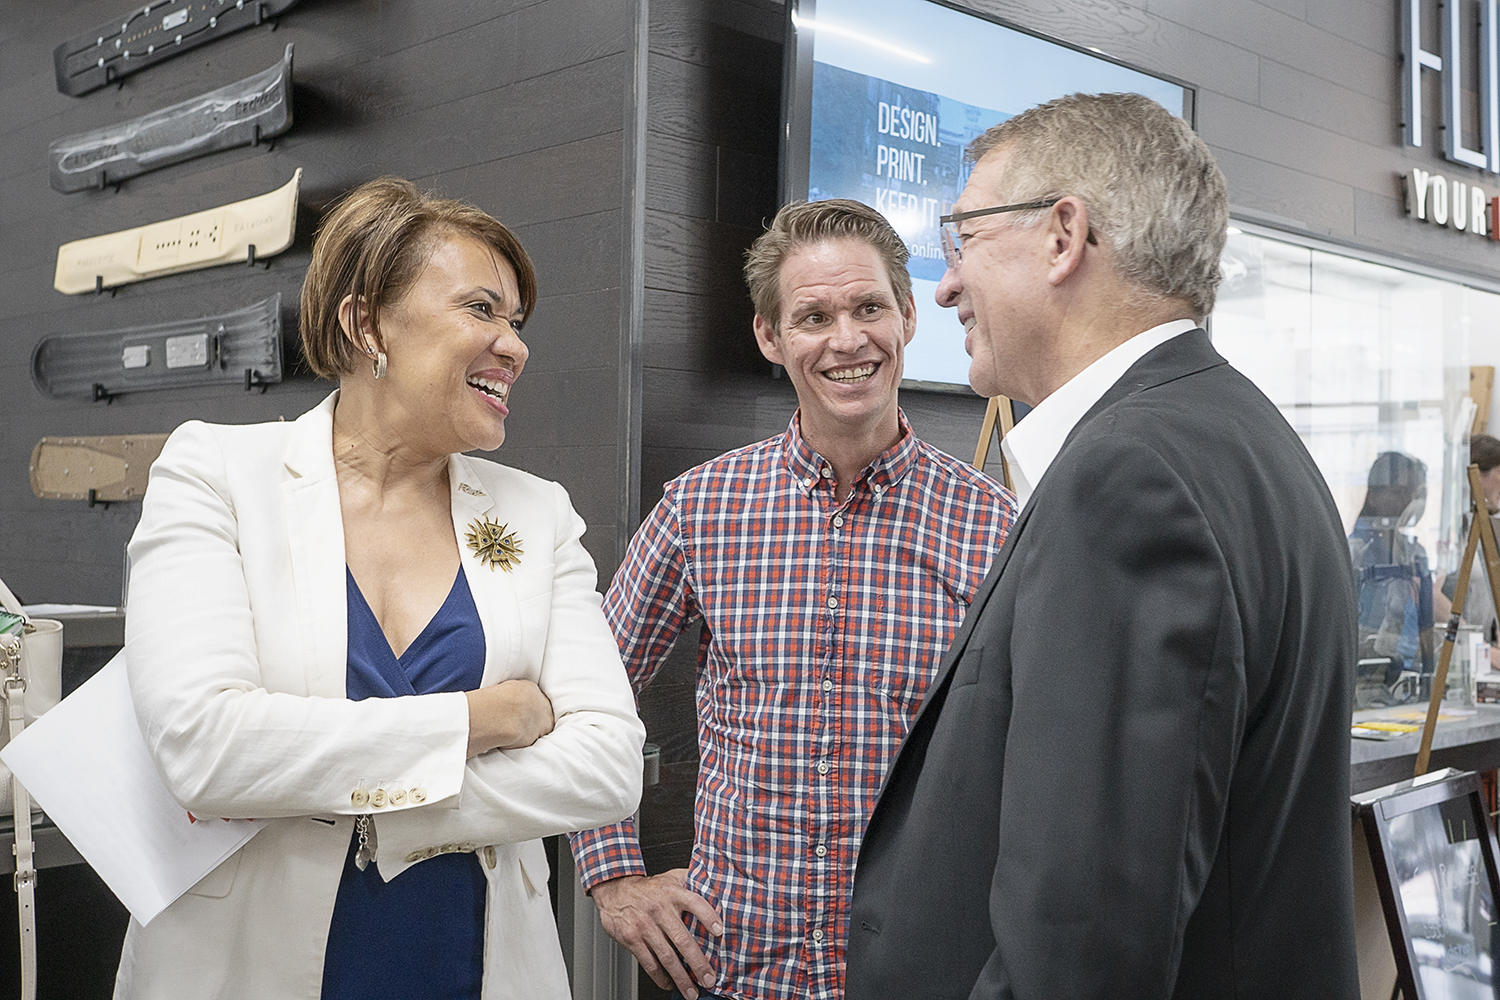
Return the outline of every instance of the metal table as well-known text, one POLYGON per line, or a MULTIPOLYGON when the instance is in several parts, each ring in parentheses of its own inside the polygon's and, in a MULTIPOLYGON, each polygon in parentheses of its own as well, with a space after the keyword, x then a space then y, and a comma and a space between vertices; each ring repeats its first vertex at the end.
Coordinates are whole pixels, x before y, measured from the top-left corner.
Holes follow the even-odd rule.
MULTIPOLYGON (((1472 716, 1439 721, 1435 729, 1429 766, 1430 771, 1445 767, 1482 772, 1500 768, 1500 706, 1480 705, 1472 716)), ((1358 793, 1412 777, 1421 736, 1420 730, 1385 741, 1351 739, 1351 792, 1358 793)), ((1373 709, 1354 713, 1355 721, 1391 715, 1392 709, 1373 709)))

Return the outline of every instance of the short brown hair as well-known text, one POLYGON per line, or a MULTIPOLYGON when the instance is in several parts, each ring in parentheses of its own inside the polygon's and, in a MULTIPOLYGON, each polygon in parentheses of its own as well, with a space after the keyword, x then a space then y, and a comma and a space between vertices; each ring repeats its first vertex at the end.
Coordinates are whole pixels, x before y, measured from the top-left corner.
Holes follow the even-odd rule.
POLYGON ((1482 474, 1500 465, 1500 439, 1484 433, 1471 435, 1469 445, 1470 463, 1478 466, 1482 474))
POLYGON ((781 311, 780 269, 790 256, 803 247, 832 240, 851 239, 861 241, 876 250, 885 266, 900 308, 911 294, 911 281, 907 266, 909 249, 882 214, 862 203, 846 199, 830 199, 810 203, 800 202, 787 205, 779 211, 765 233, 756 239, 747 253, 744 275, 757 314, 778 330, 781 311))
MULTIPOLYGON (((1119 277, 1150 294, 1186 300, 1200 321, 1212 311, 1220 278, 1220 259, 1228 225, 1227 184, 1210 151, 1188 123, 1141 94, 1072 94, 1027 110, 989 129, 969 146, 966 155, 974 163, 996 149, 1010 153, 1000 184, 1007 190, 992 193, 1004 203, 1026 203, 1074 195, 1085 203, 1090 225, 1111 249, 1119 277)), ((1025 227, 1045 216, 1045 212, 1017 212, 1011 224, 1025 227)))
POLYGON ((315 238, 312 259, 301 290, 300 331, 307 366, 320 377, 336 378, 351 371, 359 355, 339 323, 339 305, 347 295, 366 305, 375 341, 380 344, 379 322, 382 308, 396 304, 417 279, 443 234, 471 237, 490 247, 515 270, 524 318, 532 313, 537 295, 535 270, 524 248, 508 228, 473 205, 421 193, 410 181, 393 177, 384 177, 361 185, 342 199, 324 219, 315 238))

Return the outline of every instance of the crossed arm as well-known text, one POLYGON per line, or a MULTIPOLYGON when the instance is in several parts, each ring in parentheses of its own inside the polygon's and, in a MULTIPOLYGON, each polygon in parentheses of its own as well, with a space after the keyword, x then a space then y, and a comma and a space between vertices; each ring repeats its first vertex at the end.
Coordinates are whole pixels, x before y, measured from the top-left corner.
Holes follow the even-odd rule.
MULTIPOLYGON (((357 701, 276 690, 266 679, 263 643, 299 627, 287 588, 248 583, 240 535, 248 516, 244 468, 232 474, 218 430, 190 423, 176 433, 152 473, 151 488, 131 550, 134 568, 127 655, 133 695, 148 745, 173 796, 198 815, 265 818, 356 813, 350 792, 368 782, 424 790, 423 803, 388 807, 381 813, 382 874, 393 878, 403 867, 399 858, 438 837, 487 843, 522 842, 626 813, 638 802, 642 733, 593 585, 593 566, 579 540, 584 527, 559 486, 540 502, 555 504, 550 609, 537 677, 469 692, 357 701)), ((281 681, 302 676, 301 661, 282 654, 281 681)), ((263 555, 286 540, 261 536, 243 541, 263 555)))

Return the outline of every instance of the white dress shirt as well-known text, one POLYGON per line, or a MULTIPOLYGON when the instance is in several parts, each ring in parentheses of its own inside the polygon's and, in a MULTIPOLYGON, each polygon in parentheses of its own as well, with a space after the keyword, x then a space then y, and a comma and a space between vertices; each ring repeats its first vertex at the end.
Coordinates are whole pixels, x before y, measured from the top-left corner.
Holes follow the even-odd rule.
POLYGON ((1156 326, 1132 337, 1102 356, 1040 402, 1002 439, 1002 450, 1008 464, 1018 504, 1023 508, 1076 424, 1135 363, 1156 347, 1181 334, 1197 328, 1199 324, 1193 319, 1180 319, 1156 326))

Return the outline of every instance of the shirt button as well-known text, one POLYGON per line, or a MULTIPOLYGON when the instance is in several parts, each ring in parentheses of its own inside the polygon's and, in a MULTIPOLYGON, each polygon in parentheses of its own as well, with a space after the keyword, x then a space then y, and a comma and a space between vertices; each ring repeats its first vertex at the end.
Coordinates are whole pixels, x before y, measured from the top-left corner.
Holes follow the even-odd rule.
POLYGON ((830 596, 827 600, 827 606, 831 609, 835 609, 838 605, 838 601, 836 597, 830 596))
POLYGON ((390 792, 389 799, 390 804, 399 806, 405 802, 407 798, 407 791, 403 789, 397 789, 390 792))
POLYGON ((351 796, 351 804, 357 808, 361 808, 365 806, 369 803, 370 797, 369 792, 363 788, 359 788, 354 791, 351 796))
POLYGON ((829 770, 829 766, 826 760, 818 761, 817 770, 819 774, 826 775, 829 770))
POLYGON ((822 683, 822 689, 824 692, 828 692, 832 691, 834 686, 831 679, 824 679, 822 683))
POLYGON ((815 849, 816 856, 821 858, 827 855, 827 847, 823 844, 818 844, 815 849))
POLYGON ((413 804, 419 804, 425 801, 426 797, 426 793, 424 788, 418 787, 410 790, 410 799, 413 804))
POLYGON ((833 519, 833 523, 835 527, 842 527, 844 522, 844 518, 840 515, 836 515, 833 519))
POLYGON ((821 943, 824 937, 822 929, 813 929, 812 936, 814 942, 821 943))
POLYGON ((832 469, 828 466, 824 466, 821 471, 822 476, 831 478, 834 474, 832 469))
POLYGON ((381 788, 376 788, 370 795, 370 804, 376 808, 382 808, 387 804, 388 798, 387 792, 381 788))

